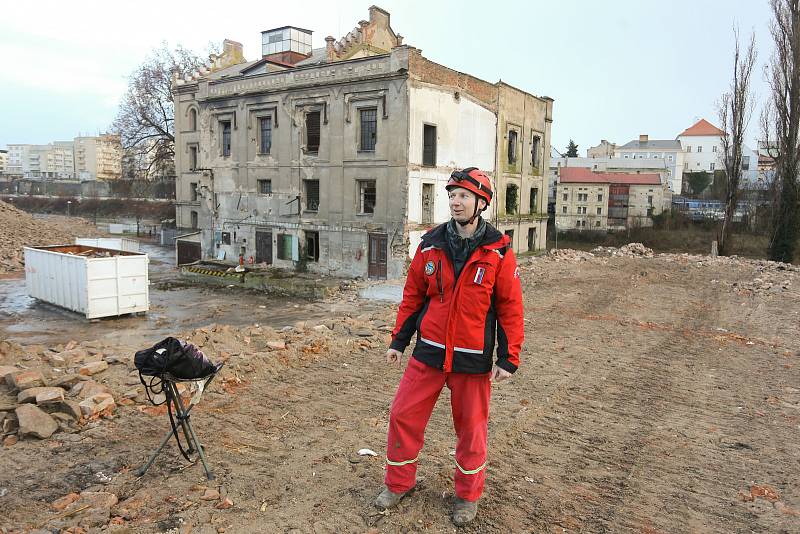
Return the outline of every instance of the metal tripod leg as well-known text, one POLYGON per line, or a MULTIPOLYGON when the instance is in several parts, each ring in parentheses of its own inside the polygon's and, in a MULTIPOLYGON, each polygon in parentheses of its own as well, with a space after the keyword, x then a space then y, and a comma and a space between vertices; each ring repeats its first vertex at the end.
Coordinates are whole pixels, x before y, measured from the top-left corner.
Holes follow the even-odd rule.
MULTIPOLYGON (((177 390, 174 390, 176 402, 176 411, 179 411, 179 419, 188 443, 190 447, 189 453, 194 445, 198 452, 208 480, 213 480, 214 476, 208 467, 202 447, 198 440, 188 419, 189 413, 195 405, 190 405, 186 410, 179 395, 177 395, 177 390)), ((173 430, 169 429, 165 434, 159 446, 150 457, 145 465, 135 472, 137 477, 143 476, 153 463, 173 435, 173 430)), ((170 392, 175 386, 171 381, 167 387, 170 392)), ((165 392, 168 396, 174 393, 165 392)))
POLYGON ((193 406, 190 406, 188 410, 184 408, 183 402, 180 395, 175 395, 176 406, 184 416, 181 419, 185 434, 187 430, 191 436, 191 440, 187 435, 187 440, 190 445, 190 449, 193 443, 198 453, 208 479, 213 481, 214 477, 208 466, 202 446, 195 433, 189 419, 189 412, 193 406))
POLYGON ((171 397, 167 402, 171 402, 175 409, 175 415, 182 430, 188 447, 186 453, 189 454, 193 454, 195 450, 194 446, 195 444, 190 434, 188 420, 189 417, 188 412, 185 411, 181 401, 180 393, 178 392, 176 384, 172 382, 167 382, 167 392, 171 397))

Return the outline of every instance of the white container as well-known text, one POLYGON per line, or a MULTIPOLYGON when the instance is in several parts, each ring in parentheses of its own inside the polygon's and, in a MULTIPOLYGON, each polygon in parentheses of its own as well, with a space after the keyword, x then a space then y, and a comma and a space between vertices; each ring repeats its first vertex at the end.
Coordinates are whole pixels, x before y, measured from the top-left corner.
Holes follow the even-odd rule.
POLYGON ((133 239, 125 238, 75 238, 75 244, 108 249, 117 250, 136 252, 140 250, 138 241, 133 239))
POLYGON ((76 245, 41 247, 24 247, 26 282, 28 294, 37 299, 83 314, 88 319, 148 311, 149 305, 148 259, 147 254, 76 245), (93 254, 98 252, 109 257, 86 257, 78 254, 93 254))

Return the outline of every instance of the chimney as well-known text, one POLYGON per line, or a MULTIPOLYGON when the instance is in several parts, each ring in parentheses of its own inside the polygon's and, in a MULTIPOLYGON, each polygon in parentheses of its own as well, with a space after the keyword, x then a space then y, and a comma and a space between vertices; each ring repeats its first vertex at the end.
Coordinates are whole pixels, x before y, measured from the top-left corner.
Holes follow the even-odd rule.
POLYGON ((639 138, 639 142, 642 143, 647 143, 648 141, 648 135, 646 134, 640 134, 639 138))
POLYGON ((335 51, 334 46, 335 38, 331 36, 327 36, 325 39, 326 43, 326 56, 329 61, 335 57, 335 51))

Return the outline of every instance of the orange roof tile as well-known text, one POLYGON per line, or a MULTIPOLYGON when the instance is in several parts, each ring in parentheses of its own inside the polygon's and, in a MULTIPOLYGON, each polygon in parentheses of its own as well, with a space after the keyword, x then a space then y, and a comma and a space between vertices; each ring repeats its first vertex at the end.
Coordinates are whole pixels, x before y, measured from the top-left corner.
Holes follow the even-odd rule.
POLYGON ((651 173, 622 173, 594 172, 590 169, 578 167, 560 167, 559 183, 607 183, 637 185, 661 185, 661 180, 659 174, 651 173))
POLYGON ((723 135, 724 132, 704 119, 700 119, 699 121, 681 133, 678 137, 685 136, 714 136, 723 135))

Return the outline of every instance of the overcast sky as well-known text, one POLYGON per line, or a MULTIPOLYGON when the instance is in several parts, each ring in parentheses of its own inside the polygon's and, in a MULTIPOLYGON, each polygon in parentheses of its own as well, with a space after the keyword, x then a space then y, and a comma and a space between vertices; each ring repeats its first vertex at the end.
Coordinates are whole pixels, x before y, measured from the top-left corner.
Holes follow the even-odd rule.
MULTIPOLYGON (((390 12, 392 28, 434 61, 492 82, 500 79, 531 93, 555 98, 552 145, 562 151, 571 137, 579 144, 581 154, 604 138, 622 144, 645 132, 652 139, 672 139, 701 117, 718 125, 716 103, 730 82, 734 39, 733 26, 738 23, 743 39, 755 30, 759 58, 753 86, 758 106, 750 128, 748 144, 755 145, 759 104, 767 97, 762 68, 772 49, 768 28, 771 17, 767 0, 612 0, 605 2, 570 0, 491 2, 468 0, 383 0, 376 4, 390 12)), ((107 130, 113 119, 130 72, 162 41, 206 53, 209 43, 229 38, 243 43, 247 60, 260 57, 260 31, 289 24, 313 30, 313 47, 323 47, 325 35, 342 36, 368 15, 369 1, 235 2, 172 2, 141 0, 134 2, 29 1, 4 3, 0 26, 0 52, 5 64, 0 71, 0 148, 9 143, 46 143, 107 130)))

